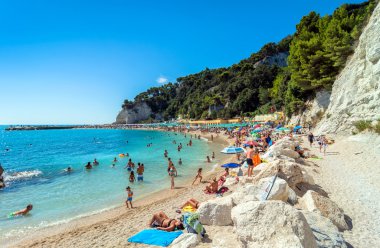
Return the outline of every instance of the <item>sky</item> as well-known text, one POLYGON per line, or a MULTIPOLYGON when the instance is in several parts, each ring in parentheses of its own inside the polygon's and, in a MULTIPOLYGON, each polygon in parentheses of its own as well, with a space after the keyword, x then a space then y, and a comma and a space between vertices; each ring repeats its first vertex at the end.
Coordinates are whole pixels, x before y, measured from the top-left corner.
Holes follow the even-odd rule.
MULTIPOLYGON (((270 1, 242 0, 227 1, 221 0, 176 0, 170 1, 122 0, 92 1, 68 0, 63 1, 53 0, 1 0, 0 5, 0 124, 93 124, 112 123, 120 110, 124 99, 132 100, 137 94, 153 86, 158 86, 168 82, 175 82, 176 78, 197 72, 206 68, 226 67, 248 57, 269 42, 277 42, 286 36, 295 32, 296 25, 302 17, 314 10, 322 15, 331 14, 338 6, 349 1, 334 0, 274 0, 270 1)), ((349 3, 358 3, 363 1, 350 0, 349 3)))

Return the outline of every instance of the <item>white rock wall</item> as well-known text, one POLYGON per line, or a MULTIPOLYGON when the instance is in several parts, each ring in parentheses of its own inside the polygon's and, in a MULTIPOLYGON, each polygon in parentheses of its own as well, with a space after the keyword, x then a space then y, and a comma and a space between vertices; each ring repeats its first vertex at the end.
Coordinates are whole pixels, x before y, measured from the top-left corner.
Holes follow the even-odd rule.
POLYGON ((360 120, 369 120, 374 121, 380 119, 380 26, 380 4, 378 4, 373 13, 367 25, 364 29, 360 37, 358 45, 353 55, 348 61, 346 65, 334 83, 329 106, 321 122, 318 124, 316 129, 317 133, 345 133, 353 131, 353 122, 360 120))
POLYGON ((138 103, 134 108, 130 109, 122 109, 119 113, 116 118, 116 124, 131 124, 135 123, 139 121, 148 119, 152 113, 152 111, 150 107, 144 102, 142 103, 138 103))

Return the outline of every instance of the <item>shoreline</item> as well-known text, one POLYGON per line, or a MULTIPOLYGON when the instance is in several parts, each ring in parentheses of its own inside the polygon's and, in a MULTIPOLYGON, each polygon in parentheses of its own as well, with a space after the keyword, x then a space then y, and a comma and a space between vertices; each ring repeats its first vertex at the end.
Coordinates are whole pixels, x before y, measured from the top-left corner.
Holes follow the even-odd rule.
MULTIPOLYGON (((54 237, 58 240, 60 240, 59 236, 65 236, 69 234, 82 233, 87 229, 110 222, 125 218, 128 218, 129 214, 141 210, 150 215, 154 213, 151 211, 146 211, 150 208, 153 208, 154 206, 178 199, 182 199, 184 195, 188 195, 196 191, 204 193, 199 189, 204 187, 204 183, 199 183, 193 186, 191 184, 193 180, 193 176, 176 183, 176 190, 162 189, 142 196, 133 202, 134 206, 134 209, 126 209, 125 205, 118 206, 85 216, 75 218, 64 223, 60 223, 38 229, 24 237, 12 238, 7 239, 2 245, 5 247, 36 247, 45 246, 47 238, 52 245, 55 244, 54 237)), ((211 133, 204 134, 200 130, 187 132, 186 134, 201 135, 202 138, 206 138, 209 147, 216 146, 224 146, 230 144, 226 136, 222 134, 216 134, 212 133, 215 136, 213 142, 209 143, 211 133)), ((222 170, 219 166, 214 167, 215 163, 210 163, 211 168, 204 173, 203 178, 203 182, 212 178, 222 170)), ((227 157, 219 160, 219 165, 227 162, 232 159, 227 157)), ((169 131, 165 130, 159 129, 155 131, 169 131)), ((138 130, 143 130, 139 128, 138 130)))

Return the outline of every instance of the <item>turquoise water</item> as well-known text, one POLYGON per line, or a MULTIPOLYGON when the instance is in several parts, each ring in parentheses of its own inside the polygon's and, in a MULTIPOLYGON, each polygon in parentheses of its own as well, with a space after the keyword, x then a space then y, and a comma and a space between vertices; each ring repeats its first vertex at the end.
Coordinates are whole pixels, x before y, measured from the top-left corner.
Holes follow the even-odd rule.
POLYGON ((205 157, 213 152, 206 141, 194 139, 192 148, 186 145, 190 139, 190 134, 185 138, 183 134, 168 133, 155 131, 129 130, 98 130, 94 129, 23 131, 6 132, 4 127, 0 127, 0 162, 6 171, 5 178, 7 187, 0 191, 0 238, 10 238, 32 231, 37 228, 63 223, 76 218, 124 204, 126 197, 125 187, 130 185, 137 198, 164 188, 170 188, 170 181, 166 171, 167 167, 167 160, 162 156, 166 148, 180 175, 175 179, 177 183, 186 178, 195 176, 197 167, 210 168, 216 161, 211 164, 205 163, 205 157), (134 163, 141 162, 145 164, 144 182, 131 184, 128 180, 129 173, 124 167, 128 159, 119 158, 118 154, 128 152, 134 163), (10 218, 6 217, 9 213, 23 208, 31 202, 34 207, 30 215, 24 217, 10 218), (84 165, 95 158, 99 161, 100 165, 89 171, 84 170, 84 165), (111 168, 112 162, 116 155, 118 160, 115 167, 111 168), (69 166, 75 170, 71 173, 62 171, 69 166), (184 144, 181 152, 176 151, 179 143, 184 144), (180 157, 183 161, 183 165, 176 164, 180 157), (153 143, 152 147, 147 147, 147 143, 153 143), (176 140, 177 144, 173 144, 172 140, 176 140))

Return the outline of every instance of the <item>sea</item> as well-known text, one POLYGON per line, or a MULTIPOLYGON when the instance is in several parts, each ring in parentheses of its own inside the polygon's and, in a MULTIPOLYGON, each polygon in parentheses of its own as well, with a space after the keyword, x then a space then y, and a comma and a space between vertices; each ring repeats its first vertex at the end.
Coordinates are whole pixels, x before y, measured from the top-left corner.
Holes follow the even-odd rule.
POLYGON ((167 160, 164 156, 164 150, 167 150, 178 171, 177 183, 195 176, 197 169, 201 167, 206 171, 217 165, 218 160, 213 160, 211 164, 206 162, 206 156, 211 156, 212 152, 218 153, 216 146, 212 146, 206 139, 192 139, 193 145, 189 147, 190 134, 169 132, 142 130, 88 129, 17 131, 5 131, 6 126, 0 126, 0 162, 5 170, 4 176, 6 185, 5 189, 0 189, 0 239, 8 240, 26 235, 37 229, 68 222, 75 219, 105 211, 123 205, 127 197, 125 189, 129 185, 134 193, 134 199, 146 197, 155 192, 170 187, 170 180, 167 173, 167 160), (129 183, 129 173, 125 167, 130 157, 137 166, 138 161, 145 165, 144 182, 129 183), (33 204, 33 209, 28 215, 20 217, 9 217, 10 213, 24 208, 29 204, 33 204), (84 166, 95 159, 99 160, 99 165, 90 170, 85 170, 84 166), (177 152, 177 147, 181 142, 183 147, 181 151, 177 152), (118 156, 123 153, 129 153, 129 158, 118 156), (72 167, 73 171, 69 173, 64 170, 68 167, 72 167), (182 166, 178 164, 179 157, 183 162, 182 166), (114 157, 118 160, 112 167, 114 157))

